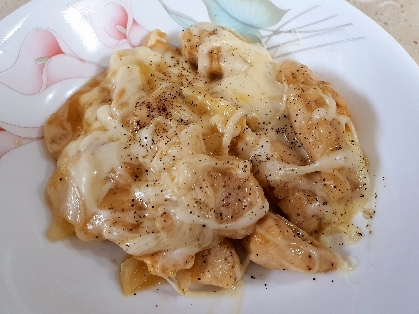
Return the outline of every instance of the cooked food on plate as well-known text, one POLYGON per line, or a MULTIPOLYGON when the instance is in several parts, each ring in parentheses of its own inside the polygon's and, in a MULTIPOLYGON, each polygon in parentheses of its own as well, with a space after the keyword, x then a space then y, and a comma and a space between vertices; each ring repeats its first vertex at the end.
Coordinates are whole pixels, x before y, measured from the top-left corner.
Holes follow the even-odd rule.
POLYGON ((232 31, 209 23, 199 23, 181 32, 181 48, 170 46, 166 34, 158 30, 151 32, 142 47, 114 52, 107 71, 94 78, 73 95, 45 124, 45 141, 50 152, 57 160, 57 168, 47 184, 46 192, 52 215, 48 236, 54 241, 74 234, 83 241, 113 241, 129 255, 120 268, 124 294, 130 294, 164 278, 182 294, 201 285, 229 288, 241 279, 250 261, 267 268, 313 273, 330 271, 343 266, 345 262, 328 244, 335 234, 345 234, 349 241, 356 242, 361 232, 352 223, 353 216, 366 205, 371 191, 366 159, 360 147, 348 108, 340 95, 327 83, 321 80, 306 66, 291 60, 274 62, 263 46, 249 42, 232 31))

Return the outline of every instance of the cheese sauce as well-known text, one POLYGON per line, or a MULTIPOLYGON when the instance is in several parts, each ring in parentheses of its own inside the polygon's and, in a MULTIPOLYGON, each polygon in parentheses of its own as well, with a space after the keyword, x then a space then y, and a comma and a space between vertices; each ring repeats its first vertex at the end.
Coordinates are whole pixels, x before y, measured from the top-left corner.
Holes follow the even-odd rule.
MULTIPOLYGON (((165 34, 157 30, 151 33, 142 47, 116 52, 111 58, 108 70, 95 78, 69 99, 45 124, 45 139, 49 150, 57 159, 57 169, 47 185, 47 195, 54 218, 51 227, 56 238, 68 234, 68 223, 80 239, 93 241, 106 239, 116 243, 129 254, 146 263, 150 273, 181 284, 187 270, 196 269, 188 273, 187 282, 199 283, 197 268, 208 274, 205 284, 229 287, 231 282, 220 282, 214 257, 203 269, 203 259, 195 257, 201 252, 222 259, 221 254, 236 254, 234 246, 247 247, 246 259, 234 258, 234 281, 239 281, 249 257, 257 263, 258 259, 251 251, 254 246, 260 253, 269 248, 269 243, 254 244, 249 236, 259 241, 265 231, 258 221, 264 217, 266 226, 274 216, 265 216, 269 210, 288 219, 292 230, 302 229, 307 233, 303 240, 304 250, 317 258, 317 270, 324 271, 336 268, 334 253, 313 243, 339 230, 357 238, 357 231, 351 227, 351 219, 368 198, 370 188, 366 164, 346 107, 336 94, 304 68, 300 72, 311 78, 294 82, 286 77, 298 77, 300 70, 294 71, 295 64, 274 63, 264 47, 248 42, 232 32, 208 23, 200 23, 182 32, 180 49, 168 45, 165 34), (226 238, 234 239, 232 248, 217 251, 226 238), (323 139, 316 133, 318 129, 330 131, 333 136, 323 139)), ((284 258, 278 250, 278 258, 284 260, 277 266, 292 265, 294 256, 284 258)))

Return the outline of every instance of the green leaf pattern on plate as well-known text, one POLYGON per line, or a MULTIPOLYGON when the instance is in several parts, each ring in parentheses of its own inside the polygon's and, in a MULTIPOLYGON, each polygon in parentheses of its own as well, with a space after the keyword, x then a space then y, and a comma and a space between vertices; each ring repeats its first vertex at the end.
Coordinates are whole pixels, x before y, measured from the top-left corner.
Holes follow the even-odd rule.
MULTIPOLYGON (((214 24, 234 29, 239 34, 253 42, 261 43, 261 36, 260 29, 275 25, 281 20, 287 11, 281 9, 276 6, 269 0, 202 0, 207 8, 208 14, 210 19, 214 24)), ((194 19, 172 10, 165 5, 162 0, 159 1, 168 13, 178 24, 184 28, 188 27, 195 23, 194 19)))
POLYGON ((196 23, 198 22, 194 20, 194 19, 186 15, 171 9, 167 5, 166 6, 162 0, 158 0, 162 5, 163 7, 173 20, 177 23, 183 28, 185 29, 191 26, 196 23))
POLYGON ((207 8, 211 22, 218 25, 233 28, 236 32, 254 42, 261 42, 261 36, 260 29, 275 25, 280 21, 287 11, 276 7, 270 0, 203 0, 207 8))

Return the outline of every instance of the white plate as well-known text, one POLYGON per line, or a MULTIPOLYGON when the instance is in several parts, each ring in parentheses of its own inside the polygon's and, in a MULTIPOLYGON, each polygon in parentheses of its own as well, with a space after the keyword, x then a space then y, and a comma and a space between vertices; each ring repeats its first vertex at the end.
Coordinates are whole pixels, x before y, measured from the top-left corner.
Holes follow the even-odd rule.
POLYGON ((370 161, 377 200, 373 205, 377 212, 372 224, 372 232, 357 245, 346 248, 347 254, 354 256, 360 261, 358 269, 346 275, 335 273, 309 275, 278 271, 264 271, 257 267, 250 267, 243 286, 230 293, 208 297, 186 298, 179 295, 166 284, 128 298, 121 295, 117 272, 122 253, 119 248, 109 243, 85 243, 75 239, 56 243, 49 242, 44 235, 50 216, 44 198, 44 187, 54 168, 54 161, 48 154, 42 139, 42 126, 49 114, 56 110, 71 93, 91 76, 106 66, 112 51, 137 44, 146 31, 157 27, 169 33, 173 43, 181 28, 172 17, 184 22, 209 20, 206 8, 202 0, 187 1, 165 0, 167 12, 159 0, 63 0, 59 1, 34 0, 0 22, 0 312, 11 313, 163 313, 182 312, 219 313, 225 312, 256 313, 280 312, 288 313, 416 313, 419 309, 419 255, 417 198, 419 182, 419 168, 417 164, 419 129, 419 68, 401 47, 386 33, 372 21, 342 0, 273 0, 277 6, 289 10, 280 22, 266 1, 218 0, 210 1, 228 7, 230 16, 273 30, 277 28, 282 31, 267 42, 267 47, 289 42, 278 51, 270 52, 293 58, 308 65, 324 79, 330 81, 346 100, 354 118, 361 142, 370 161))

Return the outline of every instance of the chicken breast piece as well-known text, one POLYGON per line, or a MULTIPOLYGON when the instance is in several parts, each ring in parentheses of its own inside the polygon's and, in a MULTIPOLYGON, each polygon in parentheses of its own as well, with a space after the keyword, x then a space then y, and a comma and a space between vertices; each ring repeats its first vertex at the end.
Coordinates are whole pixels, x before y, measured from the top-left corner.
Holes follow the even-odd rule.
POLYGON ((233 246, 230 240, 224 239, 223 241, 213 248, 202 251, 196 254, 193 266, 189 269, 178 272, 177 279, 181 291, 185 292, 191 284, 208 285, 225 288, 231 288, 236 282, 240 280, 243 274, 244 268, 241 263, 240 259, 233 246))
MULTIPOLYGON (((305 66, 297 62, 287 60, 281 64, 276 76, 277 81, 288 86, 288 92, 286 105, 290 120, 298 141, 303 145, 312 163, 315 162, 321 158, 337 151, 348 149, 348 142, 353 144, 356 139, 353 128, 349 111, 341 96, 327 83, 317 78, 314 73, 305 66)), ((348 178, 345 174, 346 168, 339 168, 329 172, 322 172, 322 179, 325 183, 323 187, 330 199, 336 200, 349 196, 351 192, 351 185, 348 178)), ((362 160, 363 156, 359 146, 357 150, 362 160)))
POLYGON ((276 269, 291 270, 309 273, 324 272, 337 269, 340 258, 311 237, 304 231, 289 222, 284 218, 273 213, 269 213, 257 223, 255 232, 243 240, 244 245, 249 252, 250 260, 268 269, 276 269))

